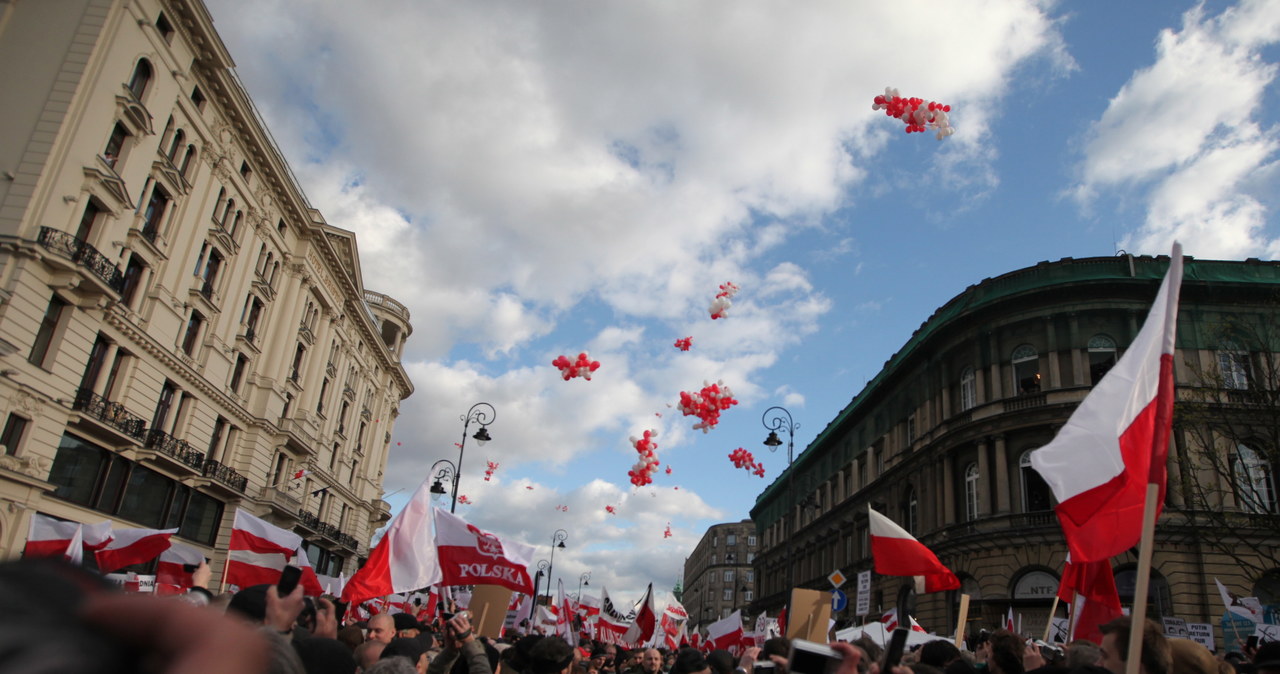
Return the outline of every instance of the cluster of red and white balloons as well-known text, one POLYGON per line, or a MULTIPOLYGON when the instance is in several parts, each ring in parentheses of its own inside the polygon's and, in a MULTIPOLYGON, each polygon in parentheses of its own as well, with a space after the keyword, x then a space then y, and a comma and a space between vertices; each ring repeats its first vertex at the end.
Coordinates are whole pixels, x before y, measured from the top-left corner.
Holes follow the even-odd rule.
POLYGON ((563 512, 568 512, 569 510, 569 506, 567 505, 558 505, 554 508, 558 511, 563 512))
POLYGON ((741 447, 728 454, 729 458, 736 468, 745 469, 762 478, 764 477, 765 469, 763 464, 756 461, 754 455, 750 452, 741 447))
POLYGON ((677 339, 674 343, 674 346, 681 351, 689 351, 691 347, 693 339, 691 335, 686 337, 677 339))
POLYGON ((727 282, 719 286, 719 291, 711 302, 709 309, 710 315, 713 320, 727 317, 727 311, 732 305, 732 299, 739 290, 739 286, 731 282, 727 282))
POLYGON ((611 505, 605 505, 605 509, 608 514, 615 515, 617 514, 615 506, 611 505))
POLYGON ((587 352, 581 352, 576 359, 571 361, 566 355, 561 355, 552 361, 552 365, 560 369, 563 378, 566 382, 575 377, 581 377, 589 381, 592 375, 600 366, 600 362, 591 360, 587 352))
POLYGON ((491 481, 491 477, 497 469, 499 465, 497 462, 491 461, 487 461, 487 465, 486 469, 484 473, 484 481, 491 481))
POLYGON ((886 115, 899 119, 906 125, 905 133, 922 132, 928 130, 936 130, 936 139, 940 140, 953 134, 955 130, 950 124, 949 117, 951 106, 918 98, 903 98, 896 88, 886 87, 885 94, 876 96, 873 100, 873 110, 885 110, 886 115))
POLYGON ((704 386, 700 391, 693 393, 681 391, 678 407, 685 416, 697 416, 701 421, 691 427, 695 430, 701 430, 705 433, 718 424, 721 411, 726 410, 739 402, 733 398, 731 389, 721 380, 712 385, 704 381, 704 386))
POLYGON ((670 523, 668 523, 664 531, 664 539, 672 537, 672 532, 670 523))
POLYGON ((657 433, 651 430, 645 430, 640 438, 631 435, 630 440, 635 448, 639 455, 636 464, 627 472, 633 486, 645 486, 653 482, 652 476, 657 470, 660 463, 656 453, 657 445, 655 441, 657 433))
POLYGON ((469 499, 467 495, 463 494, 458 497, 458 503, 466 505, 472 505, 474 502, 469 499))

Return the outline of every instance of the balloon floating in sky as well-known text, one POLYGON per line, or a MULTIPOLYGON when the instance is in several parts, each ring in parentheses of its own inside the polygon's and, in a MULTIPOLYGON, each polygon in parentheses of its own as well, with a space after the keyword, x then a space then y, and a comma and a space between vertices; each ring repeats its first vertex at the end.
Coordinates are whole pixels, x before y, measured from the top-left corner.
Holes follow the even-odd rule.
POLYGON ((566 355, 561 355, 550 363, 560 369, 563 378, 566 382, 575 377, 581 377, 587 380, 591 380, 591 376, 600 366, 600 362, 591 360, 586 352, 581 352, 575 361, 570 361, 566 355))
POLYGON ((470 505, 474 502, 470 500, 467 495, 463 494, 458 497, 458 503, 466 505, 470 505))
POLYGON ((726 410, 731 406, 739 403, 732 396, 732 391, 722 380, 713 385, 704 381, 704 387, 695 393, 681 391, 678 407, 685 416, 695 416, 700 419, 700 423, 695 424, 691 427, 696 430, 701 430, 705 433, 718 424, 721 411, 726 410))
POLYGON ((675 340, 674 346, 681 351, 685 351, 686 352, 690 350, 692 342, 692 336, 685 337, 675 340))
POLYGON ((498 467, 499 465, 497 462, 487 461, 487 467, 484 474, 484 481, 491 481, 491 477, 498 467))
POLYGON ((873 100, 873 110, 885 110, 885 115, 899 119, 906 125, 905 133, 922 132, 935 129, 937 139, 940 140, 953 134, 955 130, 950 124, 948 114, 951 110, 951 106, 918 98, 905 98, 900 96, 899 91, 895 88, 886 87, 885 94, 876 96, 873 100))
POLYGON ((732 305, 732 299, 740 289, 737 285, 731 282, 727 282, 719 286, 719 291, 711 303, 709 309, 710 315, 713 320, 727 317, 727 311, 732 305))
POLYGON ((672 537, 672 533, 670 523, 668 523, 664 531, 664 539, 672 537))
POLYGON ((554 508, 558 511, 563 512, 568 512, 570 508, 566 505, 558 505, 554 508))
POLYGON ((762 463, 757 463, 752 453, 740 447, 728 455, 729 458, 736 468, 745 469, 755 474, 760 477, 764 478, 764 467, 762 463))
POLYGON ((611 505, 607 505, 606 504, 605 509, 608 513, 612 515, 616 515, 616 510, 615 506, 611 505))
POLYGON ((656 452, 657 446, 654 440, 657 436, 656 432, 649 430, 645 430, 641 438, 629 437, 639 456, 636 463, 628 473, 631 483, 635 486, 644 486, 652 483, 652 476, 659 466, 659 462, 656 452))
POLYGON ((665 468, 665 473, 668 475, 672 474, 673 470, 673 468, 669 465, 665 468))

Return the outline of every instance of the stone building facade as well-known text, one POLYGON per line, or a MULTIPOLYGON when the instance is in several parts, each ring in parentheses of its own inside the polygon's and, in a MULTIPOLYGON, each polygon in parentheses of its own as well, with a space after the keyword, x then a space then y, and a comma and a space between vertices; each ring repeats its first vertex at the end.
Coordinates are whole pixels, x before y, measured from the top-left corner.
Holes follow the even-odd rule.
POLYGON ((178 540, 203 548, 220 572, 236 508, 243 508, 302 535, 312 563, 320 574, 351 573, 389 511, 380 486, 400 402, 414 391, 399 358, 411 328, 407 309, 389 296, 364 288, 354 233, 330 225, 310 205, 233 71, 233 62, 200 0, 20 0, 0 4, 0 85, 5 92, 5 124, 0 132, 0 412, 5 419, 0 462, 0 556, 21 554, 32 512, 86 523, 112 519, 118 527, 179 528, 178 540))
MULTIPOLYGON (((1168 265, 1168 258, 1122 256, 1045 262, 975 284, 938 309, 853 399, 758 498, 750 514, 763 539, 755 565, 761 595, 753 608, 776 611, 786 602, 789 550, 794 553, 796 585, 829 590, 826 575, 838 568, 850 577, 873 566, 868 545, 868 504, 913 533, 958 575, 972 600, 969 616, 973 626, 998 627, 1011 607, 1029 633, 1044 631, 1066 554, 1049 489, 1029 464, 1030 452, 1047 443, 1138 332, 1168 265)), ((1280 526, 1275 493, 1278 404, 1275 356, 1279 354, 1280 296, 1280 262, 1187 260, 1179 317, 1175 374, 1179 399, 1171 442, 1166 506, 1157 530, 1149 614, 1216 624, 1223 612, 1214 577, 1243 595, 1256 594, 1265 602, 1280 603, 1280 526), (1233 415, 1249 418, 1242 434, 1228 435, 1226 420, 1233 415), (1275 335, 1261 340, 1236 340, 1232 333, 1265 334, 1275 335)), ((916 617, 929 631, 955 629, 959 591, 920 597, 916 617)), ((870 609, 873 617, 891 608, 903 579, 875 576, 870 609)), ((1112 559, 1122 602, 1132 603, 1136 558, 1132 552, 1112 559)), ((857 621, 850 608, 839 619, 857 621)))
POLYGON ((682 601, 693 624, 705 625, 715 620, 726 617, 736 609, 746 609, 755 598, 756 574, 753 563, 760 546, 755 526, 749 519, 740 522, 717 524, 708 529, 684 564, 682 601))

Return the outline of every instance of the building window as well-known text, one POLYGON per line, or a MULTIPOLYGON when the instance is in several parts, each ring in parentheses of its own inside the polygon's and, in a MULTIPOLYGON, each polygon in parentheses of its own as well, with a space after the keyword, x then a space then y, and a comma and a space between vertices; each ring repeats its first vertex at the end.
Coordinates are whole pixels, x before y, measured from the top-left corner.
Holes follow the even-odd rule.
POLYGON ((1219 369, 1222 379, 1222 385, 1224 389, 1239 390, 1247 390, 1249 386, 1250 375, 1249 358, 1248 354, 1232 344, 1228 350, 1218 351, 1218 358, 1219 369))
POLYGON ((300 372, 306 348, 303 344, 300 343, 296 345, 295 354, 292 364, 290 378, 294 383, 298 383, 300 378, 300 372))
POLYGON ((194 104, 198 110, 203 110, 206 100, 204 95, 198 86, 194 86, 190 94, 190 99, 194 104))
POLYGON ((6 455, 16 455, 21 444, 29 420, 16 414, 9 414, 2 432, 0 435, 0 444, 4 444, 6 455))
POLYGON ((52 344, 60 326, 68 303, 55 294, 51 298, 36 334, 28 360, 32 364, 43 368, 50 353, 52 344))
POLYGON ((251 169, 247 163, 247 161, 242 161, 242 164, 239 170, 240 175, 247 181, 252 172, 251 169))
POLYGON ((166 154, 166 157, 172 162, 176 161, 178 151, 183 148, 183 144, 185 140, 185 132, 179 128, 172 138, 169 149, 166 154))
POLYGON ((171 40, 174 33, 174 28, 164 13, 162 11, 157 17, 154 25, 166 43, 171 43, 171 40))
POLYGON ((170 197, 161 185, 155 184, 151 195, 144 213, 143 235, 149 240, 154 241, 158 235, 165 212, 170 201, 170 197))
POLYGON ((735 574, 734 570, 730 569, 723 571, 723 582, 731 582, 734 580, 735 574))
POLYGON ((194 144, 189 144, 186 149, 180 168, 180 173, 185 178, 190 178, 191 176, 190 169, 197 155, 197 151, 194 144))
POLYGON ((749 547, 753 547, 757 546, 757 535, 748 535, 747 540, 747 544, 749 547))
POLYGON ((141 101, 145 93, 152 78, 153 70, 151 65, 147 59, 140 59, 135 67, 127 86, 130 92, 140 101, 141 101))
POLYGON ((745 573, 745 582, 750 583, 755 583, 754 574, 754 570, 746 570, 745 573))
POLYGON ((906 419, 906 441, 908 445, 914 443, 916 436, 916 419, 914 413, 906 419))
POLYGON ((243 354, 237 354, 236 361, 233 371, 229 389, 234 393, 239 394, 241 385, 248 363, 247 357, 243 354))
POLYGON ((726 546, 735 546, 737 543, 737 537, 735 533, 730 533, 726 535, 726 546))
POLYGON ((227 422, 225 418, 218 416, 215 421, 206 456, 211 459, 216 457, 223 441, 223 437, 226 432, 227 422))
POLYGON ((326 396, 329 383, 329 379, 325 377, 322 382, 322 386, 317 401, 316 411, 317 415, 323 416, 324 404, 324 400, 326 396))
POLYGON ((725 564, 736 564, 736 553, 732 552, 727 552, 725 556, 725 564))
POLYGON ((209 252, 208 260, 204 269, 202 286, 200 291, 203 296, 207 298, 212 298, 220 269, 223 262, 223 257, 218 250, 214 249, 209 252))
POLYGON ((1019 394, 1025 394, 1036 393, 1040 391, 1040 374, 1038 353, 1034 347, 1025 344, 1016 348, 1012 355, 1014 389, 1019 394))
POLYGON ((906 496, 904 503, 904 521, 908 532, 913 534, 916 533, 918 526, 918 499, 916 491, 913 486, 908 486, 906 496))
POLYGON ((961 411, 972 409, 976 404, 977 399, 976 382, 976 375, 973 367, 965 367, 961 374, 960 381, 960 399, 961 411))
POLYGON ((1031 457, 1034 450, 1028 450, 1022 454, 1019 461, 1022 493, 1022 503, 1024 512, 1033 512, 1050 510, 1052 508, 1050 496, 1050 490, 1043 478, 1032 466, 1031 457))
POLYGON ((1092 337, 1089 341, 1087 347, 1089 359, 1091 385, 1097 385, 1102 378, 1117 362, 1117 349, 1114 340, 1105 334, 1099 334, 1092 337))
POLYGON ((194 357, 197 344, 198 344, 201 330, 204 323, 204 318, 198 311, 192 310, 184 336, 182 344, 182 348, 183 352, 190 356, 194 357))
POLYGON ((734 590, 731 588, 723 588, 722 595, 722 600, 725 601, 732 602, 734 599, 733 594, 734 590))
POLYGON ((90 242, 94 227, 97 223, 100 216, 104 211, 97 201, 91 198, 87 202, 75 234, 75 238, 86 242, 90 242))
POLYGON ((167 427, 167 423, 171 406, 176 393, 176 388, 171 381, 166 380, 159 395, 151 424, 151 429, 162 429, 167 427))
POLYGON ((117 122, 114 127, 111 135, 103 152, 102 157, 108 166, 114 169, 121 158, 125 149, 125 144, 130 135, 124 125, 117 122))
POLYGON ((1238 505, 1242 510, 1253 513, 1276 513, 1276 499, 1273 467, 1265 460, 1265 455, 1246 444, 1240 443, 1236 447, 1232 462, 1233 482, 1238 505))
POLYGON ((146 267, 139 256, 135 255, 131 255, 123 275, 124 279, 124 283, 122 291, 122 300, 124 305, 130 309, 134 308, 134 299, 146 267))
POLYGON ((978 515, 978 493, 979 471, 976 463, 971 463, 966 466, 964 473, 964 483, 965 515, 966 521, 971 521, 977 519, 978 515))
POLYGON ((242 320, 245 326, 245 337, 251 343, 255 342, 257 329, 260 318, 263 308, 262 302, 254 295, 250 295, 248 301, 242 320))
POLYGON ((747 554, 746 561, 747 564, 753 563, 754 559, 755 559, 756 553, 752 552, 748 552, 747 554))

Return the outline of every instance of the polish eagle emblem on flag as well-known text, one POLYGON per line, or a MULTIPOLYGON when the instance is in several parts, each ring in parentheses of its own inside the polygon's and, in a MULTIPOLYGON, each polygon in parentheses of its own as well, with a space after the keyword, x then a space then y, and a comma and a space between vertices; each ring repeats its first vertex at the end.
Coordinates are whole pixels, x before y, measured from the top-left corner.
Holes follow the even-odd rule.
POLYGON ((503 558, 504 552, 501 541, 494 535, 483 531, 471 524, 467 524, 467 528, 476 538, 476 550, 481 554, 495 558, 503 558))

